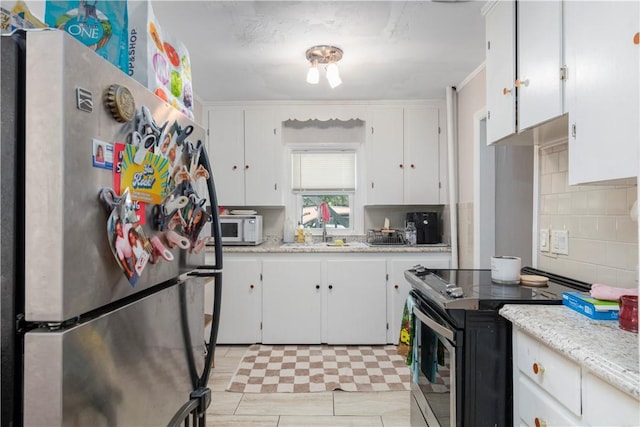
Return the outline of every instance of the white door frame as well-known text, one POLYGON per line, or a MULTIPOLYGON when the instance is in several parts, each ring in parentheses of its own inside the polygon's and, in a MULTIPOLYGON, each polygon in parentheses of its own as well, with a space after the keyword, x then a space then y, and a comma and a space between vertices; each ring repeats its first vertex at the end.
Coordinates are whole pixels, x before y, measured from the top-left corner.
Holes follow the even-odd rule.
POLYGON ((485 107, 473 115, 473 180, 474 184, 473 193, 473 268, 477 269, 481 268, 486 269, 490 268, 490 259, 495 253, 495 157, 494 148, 487 145, 486 126, 487 111, 485 107))

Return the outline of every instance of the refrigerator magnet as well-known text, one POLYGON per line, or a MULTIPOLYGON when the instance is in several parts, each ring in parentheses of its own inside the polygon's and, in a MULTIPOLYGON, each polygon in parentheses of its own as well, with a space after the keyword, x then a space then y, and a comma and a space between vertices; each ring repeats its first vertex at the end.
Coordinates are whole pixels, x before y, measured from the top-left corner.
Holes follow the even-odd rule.
POLYGON ((92 153, 92 161, 93 167, 106 169, 111 171, 113 168, 113 153, 114 149, 113 144, 102 141, 93 138, 92 153))
POLYGON ((167 194, 167 186, 169 175, 169 162, 167 158, 158 155, 151 152, 147 152, 141 164, 135 162, 137 148, 131 145, 126 145, 121 163, 120 189, 127 187, 131 189, 131 199, 156 204, 162 203, 167 194))

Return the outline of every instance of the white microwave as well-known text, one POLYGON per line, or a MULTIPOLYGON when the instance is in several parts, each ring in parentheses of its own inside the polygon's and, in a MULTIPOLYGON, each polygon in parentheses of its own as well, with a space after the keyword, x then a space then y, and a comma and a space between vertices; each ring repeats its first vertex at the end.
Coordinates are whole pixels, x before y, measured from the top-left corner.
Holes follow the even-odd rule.
POLYGON ((260 245, 263 241, 263 219, 261 215, 220 215, 220 222, 222 245, 260 245))

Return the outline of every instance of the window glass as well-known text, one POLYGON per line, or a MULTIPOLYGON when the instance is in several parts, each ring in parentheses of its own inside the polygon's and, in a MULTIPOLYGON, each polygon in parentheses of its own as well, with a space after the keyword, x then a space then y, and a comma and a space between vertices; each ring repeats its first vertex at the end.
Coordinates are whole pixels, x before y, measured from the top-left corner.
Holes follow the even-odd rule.
POLYGON ((326 229, 351 229, 351 208, 350 195, 346 194, 320 195, 301 194, 302 216, 301 222, 304 228, 319 229, 323 229, 323 203, 325 204, 329 219, 326 223, 326 229))

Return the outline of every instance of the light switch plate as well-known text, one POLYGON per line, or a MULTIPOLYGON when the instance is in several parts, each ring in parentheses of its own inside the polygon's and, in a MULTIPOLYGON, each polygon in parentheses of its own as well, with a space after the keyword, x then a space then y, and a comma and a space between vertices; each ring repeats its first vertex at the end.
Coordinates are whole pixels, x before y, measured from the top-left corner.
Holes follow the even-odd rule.
POLYGON ((545 229, 540 229, 539 240, 539 250, 542 252, 549 252, 550 248, 549 247, 549 229, 547 228, 543 228, 545 229))
POLYGON ((551 252, 558 254, 569 255, 568 230, 551 230, 551 252))

